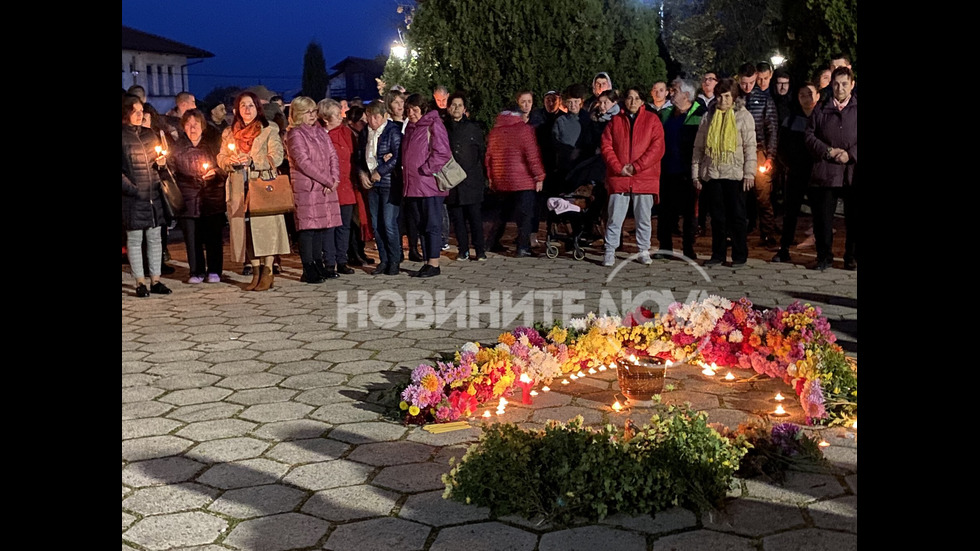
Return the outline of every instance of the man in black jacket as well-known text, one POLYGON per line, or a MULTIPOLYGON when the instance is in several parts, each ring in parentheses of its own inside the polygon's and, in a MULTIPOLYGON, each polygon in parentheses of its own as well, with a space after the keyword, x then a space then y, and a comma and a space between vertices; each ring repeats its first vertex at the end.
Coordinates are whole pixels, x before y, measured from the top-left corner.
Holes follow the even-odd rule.
POLYGON ((665 152, 661 162, 660 201, 657 224, 657 236, 662 252, 653 254, 654 259, 669 258, 672 250, 672 231, 677 227, 678 217, 683 218, 682 237, 683 255, 693 260, 697 258, 694 249, 696 227, 695 208, 697 197, 691 174, 694 144, 702 117, 706 111, 705 107, 696 101, 696 85, 692 82, 678 78, 671 83, 675 91, 671 106, 665 107, 660 113, 664 131, 665 152))

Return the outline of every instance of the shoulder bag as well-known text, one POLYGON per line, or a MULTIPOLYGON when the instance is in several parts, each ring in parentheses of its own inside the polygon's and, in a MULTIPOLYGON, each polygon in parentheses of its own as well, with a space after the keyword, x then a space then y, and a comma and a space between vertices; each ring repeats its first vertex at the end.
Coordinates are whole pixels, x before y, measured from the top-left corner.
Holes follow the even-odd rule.
MULTIPOLYGON (((436 172, 434 175, 438 188, 442 191, 448 191, 455 187, 467 177, 465 170, 457 163, 451 153, 450 158, 440 171, 436 172)), ((427 130, 427 139, 431 144, 431 131, 427 130)))

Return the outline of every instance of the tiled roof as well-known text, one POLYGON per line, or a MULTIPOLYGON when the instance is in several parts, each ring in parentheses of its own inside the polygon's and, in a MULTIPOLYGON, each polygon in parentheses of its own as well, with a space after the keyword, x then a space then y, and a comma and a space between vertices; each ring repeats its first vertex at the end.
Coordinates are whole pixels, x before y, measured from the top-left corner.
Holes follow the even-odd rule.
POLYGON ((139 51, 181 55, 191 58, 205 58, 214 57, 213 53, 166 38, 127 27, 122 25, 122 49, 139 51))

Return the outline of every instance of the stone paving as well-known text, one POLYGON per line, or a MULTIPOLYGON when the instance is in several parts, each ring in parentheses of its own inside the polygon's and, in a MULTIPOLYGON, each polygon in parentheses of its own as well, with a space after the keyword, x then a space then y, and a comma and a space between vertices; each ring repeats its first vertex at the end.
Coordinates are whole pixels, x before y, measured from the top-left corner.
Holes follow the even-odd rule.
MULTIPOLYGON (((678 260, 658 260, 648 267, 624 260, 613 278, 594 249, 580 262, 563 253, 556 259, 491 255, 488 262, 454 261, 454 249, 444 254, 441 277, 423 279, 369 275, 364 271, 319 285, 301 284, 298 256, 283 257, 285 271, 269 292, 243 292, 247 278, 227 259, 223 283, 188 285, 183 243, 170 241, 176 274, 164 278, 174 294, 136 299, 127 265, 122 266, 122 549, 215 551, 358 550, 686 550, 843 550, 857 547, 857 430, 839 428, 814 430, 831 444, 824 452, 835 466, 834 474, 791 473, 782 486, 752 479, 738 480, 725 509, 700 515, 680 508, 642 517, 616 516, 563 529, 517 517, 493 518, 487 509, 443 500, 441 476, 480 434, 478 417, 467 430, 436 434, 385 419, 379 402, 382 391, 407 378, 412 368, 473 340, 492 342, 500 332, 525 322, 520 317, 507 325, 473 309, 492 309, 492 291, 511 291, 514 303, 534 289, 533 322, 546 316, 547 290, 577 291, 575 303, 553 302, 551 315, 579 317, 611 297, 620 305, 624 291, 656 303, 671 297, 683 301, 704 291, 734 299, 745 295, 758 307, 786 306, 798 299, 821 306, 849 356, 857 353, 857 272, 808 270, 800 264, 814 259, 794 251, 795 264, 768 264, 772 252, 753 247, 747 266, 702 269, 678 260), (384 290, 404 298, 446 292, 446 304, 463 291, 481 293, 465 314, 434 325, 409 304, 370 300, 384 290), (361 313, 370 320, 387 319, 387 324, 358 324, 361 313), (345 309, 337 306, 341 291, 347 292, 345 309), (358 290, 370 298, 358 304, 358 290)), ((666 402, 687 402, 728 426, 765 417, 774 409, 773 394, 793 395, 780 381, 764 380, 730 384, 705 379, 695 367, 681 365, 669 371, 666 402)), ((614 372, 609 370, 538 395, 531 406, 521 406, 518 393, 499 420, 540 428, 547 419, 567 420, 581 414, 589 425, 648 419, 649 410, 614 412, 609 406, 619 395, 614 372)), ((803 422, 799 404, 788 399, 789 421, 803 422)), ((709 238, 699 238, 698 253, 706 255, 709 238)))

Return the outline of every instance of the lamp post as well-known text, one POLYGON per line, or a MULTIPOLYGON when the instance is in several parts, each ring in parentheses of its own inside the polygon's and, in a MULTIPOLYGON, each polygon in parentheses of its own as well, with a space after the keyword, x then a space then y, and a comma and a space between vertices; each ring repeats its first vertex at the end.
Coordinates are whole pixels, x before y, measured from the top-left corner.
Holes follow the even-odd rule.
POLYGON ((771 56, 770 60, 773 67, 777 68, 783 64, 787 59, 778 52, 771 56))

